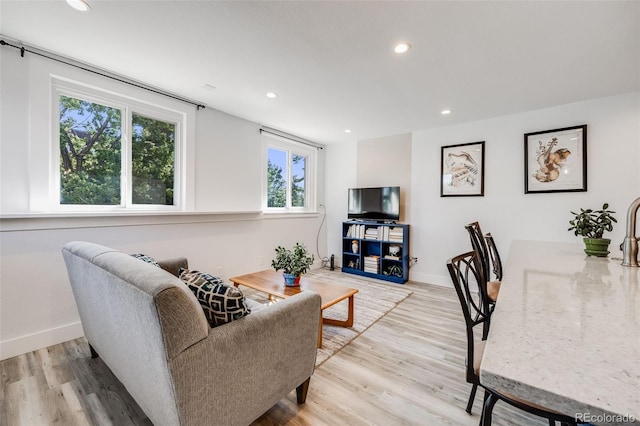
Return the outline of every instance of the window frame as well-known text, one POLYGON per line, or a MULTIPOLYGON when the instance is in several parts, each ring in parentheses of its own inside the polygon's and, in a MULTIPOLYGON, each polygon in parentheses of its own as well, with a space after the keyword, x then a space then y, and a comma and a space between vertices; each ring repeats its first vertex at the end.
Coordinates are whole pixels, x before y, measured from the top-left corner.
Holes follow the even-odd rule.
POLYGON ((49 206, 51 211, 68 212, 132 212, 136 211, 159 212, 184 211, 186 207, 185 186, 186 175, 183 160, 185 156, 187 114, 183 111, 178 111, 117 93, 104 90, 91 86, 52 76, 51 83, 51 130, 49 186, 49 206), (121 110, 121 143, 120 204, 115 205, 61 204, 60 199, 61 184, 60 167, 60 119, 59 108, 60 96, 66 96, 121 110), (146 204, 133 204, 131 150, 132 152, 132 121, 135 114, 175 125, 174 146, 174 205, 146 204))
POLYGON ((285 214, 308 213, 314 213, 318 210, 316 202, 317 198, 317 148, 281 137, 263 132, 262 135, 263 151, 262 172, 262 213, 285 214), (286 152, 287 158, 287 169, 285 178, 287 183, 286 198, 285 207, 268 207, 268 152, 270 148, 286 152), (305 156, 305 202, 303 207, 292 207, 292 162, 293 155, 305 156))

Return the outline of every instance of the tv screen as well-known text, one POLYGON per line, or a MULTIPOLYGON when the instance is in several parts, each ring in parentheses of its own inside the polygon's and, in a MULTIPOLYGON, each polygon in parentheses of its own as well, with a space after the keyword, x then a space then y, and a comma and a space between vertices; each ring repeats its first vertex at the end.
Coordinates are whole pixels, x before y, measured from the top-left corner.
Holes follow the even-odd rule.
POLYGON ((380 220, 387 221, 398 221, 400 214, 400 186, 393 187, 357 188, 350 188, 348 194, 348 219, 354 219, 380 220))

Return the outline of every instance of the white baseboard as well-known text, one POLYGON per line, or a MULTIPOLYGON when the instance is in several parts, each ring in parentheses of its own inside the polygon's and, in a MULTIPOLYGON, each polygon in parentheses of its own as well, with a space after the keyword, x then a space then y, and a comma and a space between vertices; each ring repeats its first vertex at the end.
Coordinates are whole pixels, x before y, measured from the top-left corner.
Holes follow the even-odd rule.
POLYGON ((3 341, 0 341, 0 360, 4 360, 16 356, 56 344, 75 339, 84 335, 81 323, 80 321, 70 324, 15 338, 3 341))

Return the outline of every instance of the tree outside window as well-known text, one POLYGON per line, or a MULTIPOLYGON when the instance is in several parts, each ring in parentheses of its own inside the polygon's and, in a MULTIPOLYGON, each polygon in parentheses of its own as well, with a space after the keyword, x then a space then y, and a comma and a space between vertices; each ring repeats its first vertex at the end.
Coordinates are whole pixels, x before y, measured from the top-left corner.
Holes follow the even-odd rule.
POLYGON ((175 124, 133 114, 132 151, 132 197, 133 204, 150 204, 173 205, 174 188, 175 124))
POLYGON ((67 96, 61 95, 59 99, 60 171, 60 205, 92 205, 125 206, 129 204, 174 205, 174 193, 176 138, 176 124, 133 113, 129 114, 125 110, 67 96), (129 119, 131 130, 131 144, 123 142, 123 125, 129 119), (124 182, 129 173, 131 177, 131 195, 124 182), (130 163, 122 165, 123 150, 130 150, 124 158, 130 158, 130 163))
POLYGON ((61 157, 60 166, 60 177, 61 181, 60 204, 119 205, 121 201, 121 128, 122 117, 121 110, 65 96, 60 96, 59 106, 60 148, 61 157))
POLYGON ((268 148, 267 193, 267 207, 272 208, 282 208, 286 207, 287 189, 287 182, 286 178, 287 174, 287 153, 284 151, 272 148, 268 148))
POLYGON ((293 207, 305 207, 305 173, 306 157, 300 155, 292 154, 292 179, 291 177, 292 184, 292 193, 291 195, 293 207))
POLYGON ((295 151, 273 147, 268 147, 267 152, 267 208, 287 209, 292 208, 304 208, 308 207, 308 196, 307 192, 308 172, 308 156, 297 154, 295 151))

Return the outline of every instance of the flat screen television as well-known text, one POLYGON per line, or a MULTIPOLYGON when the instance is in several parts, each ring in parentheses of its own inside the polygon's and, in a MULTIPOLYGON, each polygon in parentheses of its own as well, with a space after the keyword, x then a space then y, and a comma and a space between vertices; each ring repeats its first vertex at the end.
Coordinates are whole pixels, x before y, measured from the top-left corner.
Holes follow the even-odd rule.
POLYGON ((400 186, 390 186, 388 187, 356 188, 350 188, 348 191, 348 219, 354 219, 384 221, 398 221, 400 217, 400 186))

